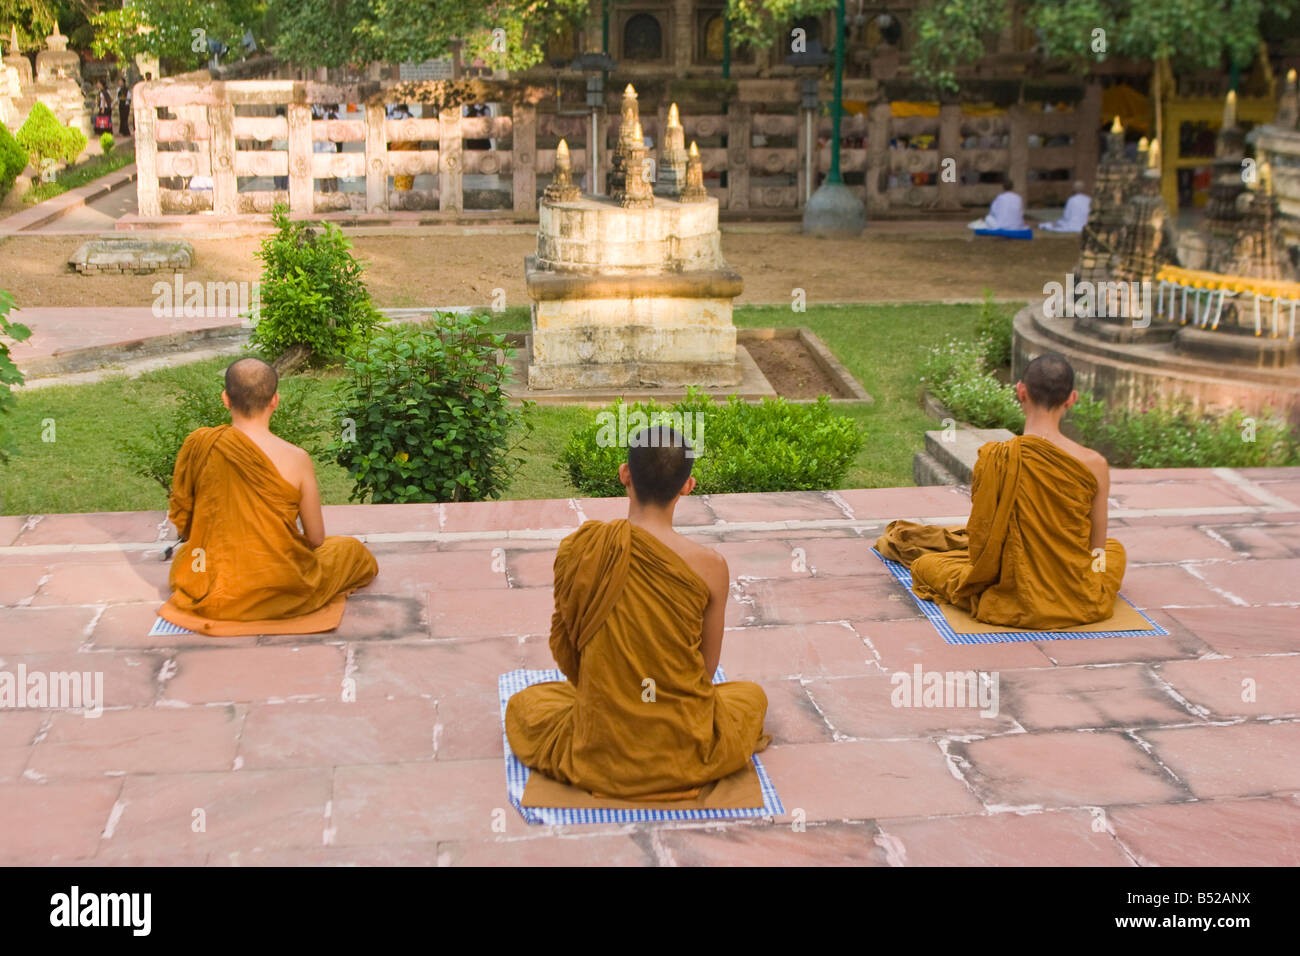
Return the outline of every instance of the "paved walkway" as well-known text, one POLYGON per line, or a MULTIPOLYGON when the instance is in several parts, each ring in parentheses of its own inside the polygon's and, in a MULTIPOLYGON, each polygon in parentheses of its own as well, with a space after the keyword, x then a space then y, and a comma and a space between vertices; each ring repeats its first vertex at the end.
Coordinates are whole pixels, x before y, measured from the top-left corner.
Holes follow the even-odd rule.
POLYGON ((556 542, 586 518, 621 516, 621 499, 326 508, 330 531, 363 535, 379 557, 380 577, 352 600, 338 632, 311 637, 214 639, 145 637, 165 588, 161 513, 0 517, 0 669, 102 672, 107 709, 96 720, 68 711, 0 710, 0 863, 199 864, 1033 864, 1300 865, 1300 468, 1115 472, 1112 487, 1113 531, 1129 549, 1126 593, 1173 633, 1168 637, 948 647, 868 550, 884 521, 898 516, 960 522, 969 502, 953 488, 911 488, 687 499, 679 517, 692 534, 724 551, 734 579, 722 662, 731 677, 760 681, 769 697, 767 765, 790 814, 771 821, 529 828, 506 801, 495 678, 512 667, 550 667, 551 566, 556 542), (972 709, 894 708, 891 673, 980 669, 1000 673, 1000 712, 990 719, 972 709), (355 681, 355 703, 341 700, 346 680, 355 681))

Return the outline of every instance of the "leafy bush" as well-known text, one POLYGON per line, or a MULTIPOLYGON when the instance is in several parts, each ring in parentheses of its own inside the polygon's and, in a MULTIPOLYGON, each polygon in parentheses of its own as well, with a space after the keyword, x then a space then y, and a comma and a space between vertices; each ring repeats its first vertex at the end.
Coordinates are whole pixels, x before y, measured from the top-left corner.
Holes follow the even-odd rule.
POLYGON ((1066 420, 1078 441, 1103 453, 1113 467, 1156 468, 1181 467, 1252 467, 1300 464, 1300 442, 1286 423, 1276 418, 1254 418, 1239 410, 1216 416, 1163 404, 1136 413, 1124 408, 1110 409, 1086 394, 1081 396, 1066 420))
MULTIPOLYGON (((222 402, 220 385, 206 382, 204 386, 177 391, 175 405, 169 417, 154 413, 152 432, 142 440, 119 441, 119 447, 136 474, 155 481, 169 494, 176 457, 186 437, 197 428, 229 424, 231 415, 222 402)), ((309 396, 321 384, 307 376, 281 379, 279 386, 281 401, 271 420, 272 431, 285 440, 304 448, 315 457, 319 452, 317 438, 325 424, 311 416, 309 396)))
POLYGON ((489 332, 486 314, 446 314, 421 325, 384 326, 373 332, 367 344, 346 359, 347 377, 337 386, 338 414, 345 428, 330 449, 354 481, 350 499, 386 503, 482 500, 500 497, 523 460, 512 455, 509 432, 522 423, 526 434, 532 427, 528 416, 514 407, 503 389, 510 366, 497 358, 510 354, 504 335, 489 332))
POLYGON ((15 310, 14 301, 10 293, 0 289, 0 463, 5 462, 14 450, 13 440, 5 424, 4 416, 11 411, 16 399, 12 393, 12 386, 23 384, 24 377, 11 358, 9 346, 5 339, 20 343, 30 337, 30 329, 25 325, 11 321, 8 316, 11 311, 15 310))
POLYGON ((326 223, 319 230, 310 223, 290 221, 285 205, 278 203, 271 214, 276 233, 264 240, 257 255, 264 263, 260 289, 260 319, 252 332, 251 343, 271 360, 293 346, 306 346, 318 360, 339 358, 360 342, 381 319, 368 294, 362 279, 362 265, 351 255, 351 243, 334 224, 326 223))
POLYGON ((99 138, 102 152, 105 156, 111 154, 115 145, 115 141, 111 132, 105 131, 99 138))
POLYGON ((5 125, 0 122, 0 199, 4 198, 13 186, 15 181, 28 163, 28 156, 26 152, 18 143, 5 125))
POLYGON ((1004 306, 1000 306, 993 301, 993 292, 986 288, 980 313, 975 324, 976 339, 981 343, 983 357, 988 367, 995 369, 1010 367, 1012 357, 1013 313, 1004 306))
POLYGON ((931 349, 922 364, 922 381, 926 388, 961 421, 980 428, 1005 428, 1018 432, 1023 428, 1024 416, 1011 386, 1001 384, 990 372, 985 355, 986 350, 983 342, 964 342, 954 339, 931 349))
POLYGON ((865 440, 858 424, 836 413, 825 395, 814 404, 794 404, 781 399, 766 399, 760 404, 750 404, 733 395, 724 405, 693 388, 686 398, 666 408, 652 401, 624 406, 621 400, 592 415, 588 423, 572 432, 557 465, 583 494, 599 497, 622 497, 626 492, 618 478, 618 466, 627 459, 625 440, 641 427, 661 420, 685 433, 696 450, 693 472, 701 494, 832 489, 838 487, 865 440), (627 434, 618 434, 620 427, 625 417, 627 434))
POLYGON ((57 162, 72 163, 86 147, 87 138, 81 130, 61 124, 50 109, 38 101, 31 109, 27 118, 17 134, 17 143, 28 155, 32 164, 39 169, 44 160, 51 159, 57 162))

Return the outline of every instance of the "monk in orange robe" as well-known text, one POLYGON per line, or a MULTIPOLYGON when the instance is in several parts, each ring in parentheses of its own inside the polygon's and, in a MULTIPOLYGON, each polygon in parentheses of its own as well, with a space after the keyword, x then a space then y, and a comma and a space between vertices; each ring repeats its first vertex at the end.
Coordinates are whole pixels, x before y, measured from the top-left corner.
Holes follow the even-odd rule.
POLYGON ((523 763, 563 782, 603 796, 627 799, 690 799, 704 786, 740 769, 771 740, 762 730, 768 700, 762 688, 750 682, 711 683, 721 652, 730 573, 722 555, 675 532, 671 524, 677 500, 694 489, 693 453, 682 435, 667 426, 654 425, 631 436, 627 461, 618 472, 630 498, 627 520, 588 521, 561 543, 554 564, 555 609, 550 639, 552 654, 568 681, 533 685, 515 694, 508 702, 505 723, 511 749, 523 763))
POLYGON ((909 566, 915 594, 925 599, 949 603, 988 624, 1045 631, 1094 623, 1110 618, 1127 562, 1122 543, 1107 537, 1108 464, 1103 456, 1065 437, 1060 430, 1061 417, 1077 400, 1073 369, 1064 357, 1050 352, 1030 361, 1015 391, 1027 417, 1023 435, 981 447, 971 482, 972 511, 966 527, 946 528, 894 520, 875 546, 886 557, 909 566))
POLYGON ((376 560, 357 538, 326 536, 314 466, 308 453, 270 433, 269 421, 279 403, 278 378, 272 366, 256 358, 235 361, 226 371, 223 402, 231 412, 232 424, 198 429, 183 442, 174 470, 169 517, 183 541, 177 548, 168 578, 174 594, 159 612, 162 617, 190 630, 219 636, 266 633, 311 633, 336 628, 343 613, 343 600, 350 591, 368 584, 378 571, 376 560))

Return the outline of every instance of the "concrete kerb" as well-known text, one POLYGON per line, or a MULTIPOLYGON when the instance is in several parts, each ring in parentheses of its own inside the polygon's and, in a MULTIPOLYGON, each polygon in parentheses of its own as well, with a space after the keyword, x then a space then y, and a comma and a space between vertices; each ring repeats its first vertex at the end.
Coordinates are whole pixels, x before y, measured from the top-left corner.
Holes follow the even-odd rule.
POLYGON ((28 232, 55 221, 73 211, 136 180, 136 165, 132 163, 120 169, 102 176, 87 184, 46 200, 0 220, 0 235, 11 235, 23 232, 28 232))

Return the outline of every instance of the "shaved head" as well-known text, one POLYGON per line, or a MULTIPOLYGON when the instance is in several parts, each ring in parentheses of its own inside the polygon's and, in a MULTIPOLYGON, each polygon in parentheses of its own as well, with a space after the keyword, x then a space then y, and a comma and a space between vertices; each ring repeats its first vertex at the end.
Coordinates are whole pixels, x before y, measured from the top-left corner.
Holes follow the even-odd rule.
POLYGON ((628 439, 628 465, 632 486, 639 500, 646 504, 667 505, 675 499, 690 476, 693 464, 693 456, 689 455, 690 446, 683 435, 667 425, 653 425, 637 432, 628 439))
POLYGON ((1074 390, 1074 370, 1065 357, 1057 353, 1049 352, 1041 355, 1031 361, 1026 367, 1021 379, 1026 388, 1030 400, 1041 408, 1049 410, 1057 408, 1066 402, 1074 390))
POLYGON ((260 359, 249 357, 237 360, 228 367, 225 374, 225 389, 231 410, 242 417, 253 417, 265 411, 278 389, 278 375, 272 366, 260 359))

